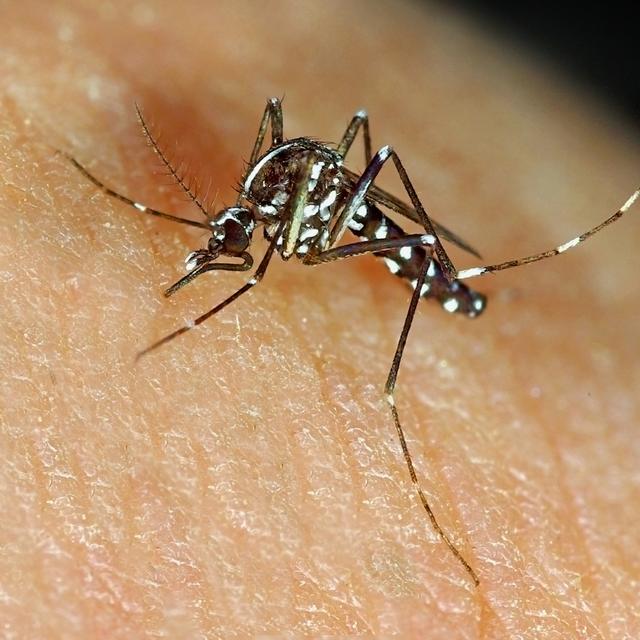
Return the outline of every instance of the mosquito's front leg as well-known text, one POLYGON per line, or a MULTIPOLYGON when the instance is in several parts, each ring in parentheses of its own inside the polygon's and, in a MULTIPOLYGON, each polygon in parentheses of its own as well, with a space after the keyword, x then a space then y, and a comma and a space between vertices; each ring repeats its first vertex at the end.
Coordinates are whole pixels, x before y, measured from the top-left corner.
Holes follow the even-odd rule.
POLYGON ((253 265, 253 257, 247 252, 243 252, 236 257, 243 259, 241 263, 230 263, 212 262, 216 258, 207 250, 192 252, 185 262, 191 270, 184 276, 164 291, 164 296, 169 297, 204 273, 215 270, 230 271, 248 271, 253 265))

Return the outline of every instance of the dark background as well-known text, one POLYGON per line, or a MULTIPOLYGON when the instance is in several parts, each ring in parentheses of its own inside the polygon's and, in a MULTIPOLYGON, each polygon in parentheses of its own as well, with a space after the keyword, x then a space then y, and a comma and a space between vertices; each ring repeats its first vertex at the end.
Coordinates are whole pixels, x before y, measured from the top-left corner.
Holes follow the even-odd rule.
POLYGON ((441 4, 463 10, 498 33, 520 43, 559 70, 609 102, 640 127, 640 2, 624 4, 618 0, 607 3, 572 2, 551 4, 542 2, 534 3, 500 0, 440 0, 441 4))

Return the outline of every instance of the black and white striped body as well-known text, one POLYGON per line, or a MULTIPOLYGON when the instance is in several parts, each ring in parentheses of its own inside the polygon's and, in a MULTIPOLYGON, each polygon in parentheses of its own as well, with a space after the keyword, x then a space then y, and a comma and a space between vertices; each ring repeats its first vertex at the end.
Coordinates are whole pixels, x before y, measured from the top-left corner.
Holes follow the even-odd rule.
MULTIPOLYGON (((457 280, 449 284, 436 258, 428 257, 424 247, 404 247, 374 254, 382 258, 391 273, 406 280, 414 289, 421 268, 426 258, 431 261, 422 290, 422 297, 436 299, 445 311, 452 313, 458 312, 472 318, 482 313, 486 305, 486 297, 457 280)), ((349 225, 350 232, 364 240, 405 237, 406 233, 392 219, 387 216, 374 204, 368 201, 359 208, 349 225)))
MULTIPOLYGON (((304 211, 295 239, 288 250, 284 236, 278 239, 277 249, 283 259, 288 259, 294 255, 303 259, 313 248, 322 251, 326 249, 331 226, 347 195, 343 187, 341 168, 342 159, 326 146, 307 139, 293 139, 271 149, 258 160, 243 185, 246 196, 257 208, 265 229, 265 235, 269 240, 273 237, 284 208, 288 206, 302 166, 311 161, 311 175, 308 183, 304 211)), ((448 313, 458 312, 472 318, 483 312, 487 299, 459 281, 448 282, 436 258, 430 257, 431 262, 422 291, 422 297, 436 299, 448 313)), ((347 226, 352 233, 363 240, 379 240, 407 236, 403 229, 386 215, 371 200, 366 199, 347 226)), ((415 288, 420 269, 428 253, 423 247, 404 247, 373 254, 383 259, 391 273, 405 280, 415 288)))

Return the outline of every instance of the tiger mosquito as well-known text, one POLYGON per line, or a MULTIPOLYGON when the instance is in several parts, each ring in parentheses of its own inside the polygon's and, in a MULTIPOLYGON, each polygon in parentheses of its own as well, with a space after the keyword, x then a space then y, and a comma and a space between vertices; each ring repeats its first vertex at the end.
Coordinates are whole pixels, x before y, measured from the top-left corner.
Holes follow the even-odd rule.
POLYGON ((478 575, 439 523, 420 484, 395 403, 396 382, 405 346, 420 298, 435 298, 445 311, 475 318, 486 308, 486 297, 468 287, 463 280, 546 259, 561 254, 583 242, 623 216, 640 196, 640 189, 636 190, 619 210, 598 225, 553 249, 495 264, 479 266, 457 271, 440 240, 446 240, 480 259, 479 252, 427 214, 398 155, 391 146, 384 146, 373 155, 367 112, 359 111, 353 116, 339 143, 331 146, 306 137, 284 139, 281 100, 272 97, 267 102, 252 151, 241 180, 236 204, 212 214, 165 155, 136 105, 136 111, 146 137, 174 179, 206 217, 206 223, 175 216, 143 205, 107 187, 71 156, 66 156, 85 177, 106 194, 144 213, 207 230, 211 235, 205 248, 190 253, 185 260, 187 274, 163 292, 167 298, 204 273, 215 270, 249 271, 254 263, 250 250, 254 232, 262 225, 268 247, 251 278, 234 293, 196 319, 157 341, 138 354, 137 360, 202 323, 232 303, 262 280, 275 252, 285 261, 295 256, 306 265, 317 265, 371 253, 381 258, 391 273, 407 281, 413 291, 385 385, 384 391, 410 478, 431 525, 478 587, 478 575), (411 205, 374 185, 379 172, 390 162, 396 168, 411 205), (361 131, 366 167, 360 175, 344 167, 344 160, 361 131), (408 234, 381 209, 386 209, 422 226, 424 233, 408 234), (347 230, 360 241, 339 244, 347 230), (260 153, 269 128, 272 142, 266 152, 260 153))

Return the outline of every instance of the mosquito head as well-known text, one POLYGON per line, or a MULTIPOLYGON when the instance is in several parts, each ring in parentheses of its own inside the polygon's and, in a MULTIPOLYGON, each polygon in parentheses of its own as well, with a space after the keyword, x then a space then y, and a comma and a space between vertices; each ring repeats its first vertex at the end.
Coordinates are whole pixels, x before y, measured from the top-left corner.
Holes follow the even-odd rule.
POLYGON ((220 255, 237 256, 247 250, 251 242, 253 232, 256 226, 255 214, 249 209, 244 207, 234 206, 222 210, 208 222, 212 235, 208 244, 208 250, 212 258, 220 255))
POLYGON ((208 224, 211 232, 207 248, 191 252, 184 261, 188 273, 164 291, 164 296, 169 297, 203 273, 214 270, 243 271, 252 268, 253 260, 248 251, 256 224, 256 219, 253 211, 245 207, 234 206, 224 209, 210 219, 208 224), (222 256, 230 258, 240 258, 242 262, 229 261, 225 260, 217 261, 222 256))

